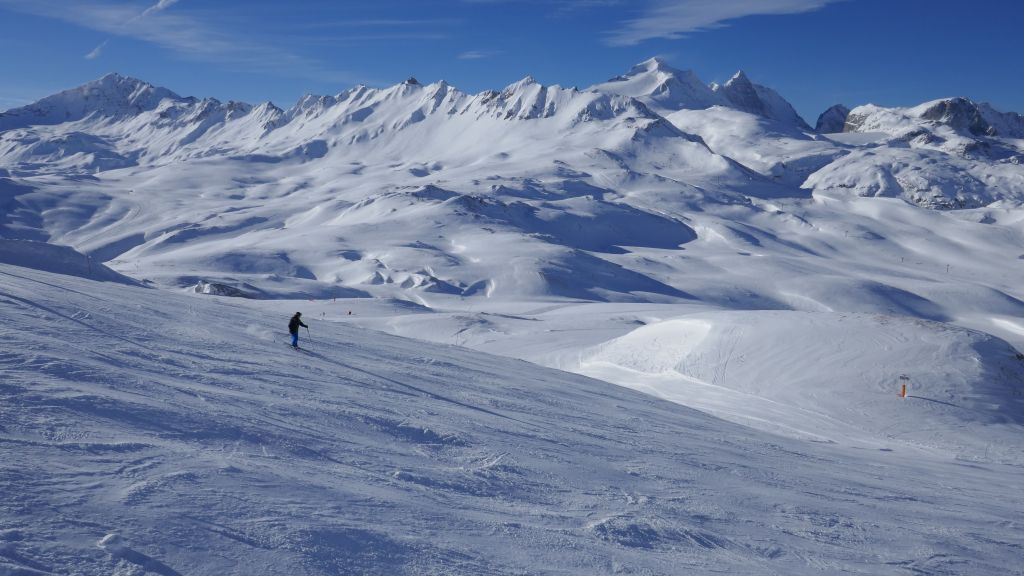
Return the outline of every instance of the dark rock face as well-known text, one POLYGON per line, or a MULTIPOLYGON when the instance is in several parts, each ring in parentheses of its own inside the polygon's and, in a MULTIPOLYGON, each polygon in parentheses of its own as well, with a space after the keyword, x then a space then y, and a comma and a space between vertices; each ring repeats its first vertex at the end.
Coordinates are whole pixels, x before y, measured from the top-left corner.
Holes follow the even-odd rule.
POLYGON ((740 71, 726 83, 721 91, 736 108, 743 111, 762 116, 768 116, 767 111, 753 84, 749 79, 744 72, 740 71))
POLYGON ((922 118, 943 123, 960 132, 966 131, 975 136, 995 136, 995 129, 985 120, 976 104, 965 98, 954 98, 936 103, 921 114, 922 118))
POLYGON ((1013 112, 1000 112, 990 105, 986 103, 978 104, 979 111, 984 120, 988 123, 998 136, 1013 138, 1024 138, 1024 115, 1013 112))
POLYGON ((803 120, 789 102, 779 94, 770 88, 752 82, 743 71, 738 71, 725 85, 712 84, 711 89, 714 93, 725 100, 727 105, 735 109, 778 121, 803 131, 810 131, 811 127, 803 120))
POLYGON ((844 131, 850 111, 850 109, 840 103, 831 107, 820 115, 816 123, 815 131, 819 133, 836 133, 844 131))

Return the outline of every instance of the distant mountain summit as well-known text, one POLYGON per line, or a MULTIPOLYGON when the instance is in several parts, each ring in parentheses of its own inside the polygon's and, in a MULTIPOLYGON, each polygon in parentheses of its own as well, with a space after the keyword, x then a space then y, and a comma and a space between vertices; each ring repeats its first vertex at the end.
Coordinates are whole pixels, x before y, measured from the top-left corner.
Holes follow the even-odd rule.
POLYGON ((959 132, 965 132, 977 136, 997 136, 997 130, 986 121, 978 105, 966 98, 961 97, 937 101, 917 113, 921 119, 935 121, 948 126, 959 132))
POLYGON ((718 105, 727 105, 726 100, 716 94, 690 70, 682 71, 675 69, 659 58, 651 58, 633 67, 628 73, 592 87, 594 90, 613 93, 640 99, 658 112, 673 111, 684 109, 704 109, 718 105))
POLYGON ((751 82, 744 72, 738 72, 724 85, 706 84, 691 70, 682 71, 674 68, 661 58, 652 58, 633 67, 628 73, 592 87, 595 90, 623 95, 638 99, 663 116, 681 110, 702 110, 717 106, 731 108, 780 122, 807 131, 812 130, 797 113, 790 103, 772 89, 751 82))
POLYGON ((976 103, 968 98, 958 97, 936 101, 928 104, 922 109, 917 109, 920 118, 937 122, 951 127, 955 130, 977 136, 1001 136, 1015 138, 1024 138, 1024 116, 1013 112, 1007 113, 999 112, 987 103, 976 103))
POLYGON ((180 101, 181 97, 166 88, 159 88, 141 80, 112 73, 80 86, 42 99, 30 105, 0 113, 0 131, 32 125, 45 125, 80 120, 92 114, 110 117, 128 116, 155 109, 165 99, 180 101))
POLYGON ((736 73, 724 86, 713 82, 710 87, 713 91, 722 95, 735 107, 746 112, 763 116, 768 116, 767 108, 759 96, 754 85, 742 70, 736 73))
POLYGON ((964 97, 952 97, 932 101, 908 108, 887 108, 869 104, 857 107, 848 112, 845 131, 867 132, 878 131, 896 135, 910 133, 917 135, 923 130, 939 134, 935 131, 945 131, 947 136, 956 135, 963 138, 978 139, 994 137, 1024 138, 1024 116, 1012 112, 1006 113, 995 110, 990 104, 978 103, 964 97))
POLYGON ((791 104, 775 91, 769 88, 752 82, 743 71, 739 71, 724 85, 712 84, 710 88, 714 93, 719 94, 725 98, 731 106, 739 110, 781 122, 787 125, 794 126, 800 129, 810 131, 810 126, 800 117, 791 104))

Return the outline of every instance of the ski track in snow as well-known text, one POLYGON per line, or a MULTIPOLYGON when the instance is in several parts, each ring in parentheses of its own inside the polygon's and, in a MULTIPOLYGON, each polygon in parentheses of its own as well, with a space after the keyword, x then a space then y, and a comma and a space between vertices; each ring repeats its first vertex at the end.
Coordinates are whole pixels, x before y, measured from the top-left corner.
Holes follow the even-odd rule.
POLYGON ((737 574, 1020 573, 1020 465, 960 461, 895 443, 882 450, 808 442, 766 434, 627 389, 513 360, 313 320, 306 354, 286 348, 285 315, 259 312, 252 305, 86 280, 3 265, 0 269, 0 335, 4 342, 0 412, 0 518, 0 568, 10 573, 137 574, 461 574, 728 573, 737 574))

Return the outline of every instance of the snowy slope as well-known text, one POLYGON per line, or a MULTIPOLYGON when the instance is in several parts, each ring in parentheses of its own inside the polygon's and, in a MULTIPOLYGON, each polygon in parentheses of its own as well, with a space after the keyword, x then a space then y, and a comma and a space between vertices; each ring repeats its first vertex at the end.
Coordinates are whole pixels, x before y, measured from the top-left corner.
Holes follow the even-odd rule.
POLYGON ((717 107, 704 111, 680 110, 667 115, 667 119, 682 130, 701 136, 704 142, 714 151, 737 161, 775 182, 797 189, 810 175, 847 153, 846 149, 832 141, 811 135, 788 124, 773 121, 759 115, 723 107, 717 107))
MULTIPOLYGON (((0 568, 10 574, 437 574, 731 573, 736 574, 1019 573, 1019 465, 968 464, 891 439, 875 447, 811 443, 763 434, 628 389, 449 346, 435 346, 312 319, 310 353, 288 350, 281 331, 288 312, 248 301, 179 295, 0 265, 0 336, 12 345, 4 351, 0 411, 0 487, 7 496, 0 503, 0 568)), ((901 416, 925 423, 929 414, 915 410, 901 416)))
POLYGON ((986 334, 901 316, 773 311, 692 314, 643 327, 584 352, 578 371, 675 400, 725 418, 785 435, 837 442, 864 441, 894 438, 971 458, 979 455, 1016 462, 1024 462, 1024 454, 1017 442, 1024 423, 1024 364, 1010 345, 986 334), (902 384, 908 384, 911 401, 893 401, 902 384), (781 340, 796 356, 779 354, 781 340), (932 423, 926 431, 920 427, 922 420, 932 423))
POLYGON ((37 241, 0 238, 0 263, 28 267, 102 281, 129 284, 139 284, 132 279, 116 272, 99 262, 94 262, 92 258, 66 246, 59 246, 37 241))

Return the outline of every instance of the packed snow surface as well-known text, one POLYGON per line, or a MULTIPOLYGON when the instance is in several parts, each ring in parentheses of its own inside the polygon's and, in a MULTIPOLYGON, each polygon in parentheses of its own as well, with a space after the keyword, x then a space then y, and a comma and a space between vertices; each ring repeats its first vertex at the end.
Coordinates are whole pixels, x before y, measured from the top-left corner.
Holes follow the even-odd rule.
MULTIPOLYGON (((873 424, 899 427, 899 433, 875 436, 873 442, 829 443, 769 434, 619 386, 451 346, 434 345, 312 319, 302 352, 285 345, 284 315, 272 313, 245 300, 182 295, 0 265, 0 335, 4 340, 0 441, 3 532, 0 565, 9 574, 460 574, 729 573, 736 574, 1019 573, 1020 463, 1000 463, 1006 452, 959 459, 901 438, 908 429, 930 427, 952 432, 950 419, 921 400, 897 399, 893 390, 858 392, 855 398, 874 397, 877 409, 864 416, 873 424)), ((663 371, 681 354, 695 354, 704 328, 696 321, 666 328, 686 331, 695 340, 633 368, 663 371)), ((1000 411, 969 406, 961 426, 988 426, 1000 411)), ((1004 408, 1004 420, 1021 416, 1004 408)))

